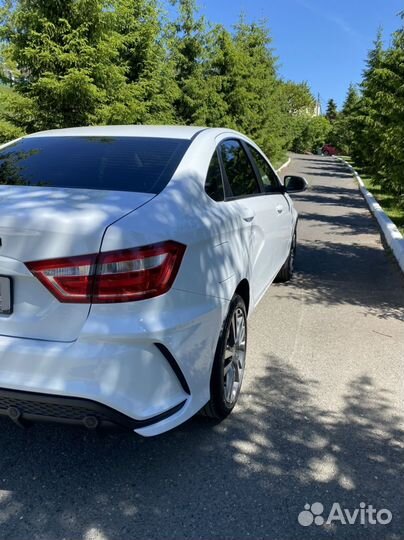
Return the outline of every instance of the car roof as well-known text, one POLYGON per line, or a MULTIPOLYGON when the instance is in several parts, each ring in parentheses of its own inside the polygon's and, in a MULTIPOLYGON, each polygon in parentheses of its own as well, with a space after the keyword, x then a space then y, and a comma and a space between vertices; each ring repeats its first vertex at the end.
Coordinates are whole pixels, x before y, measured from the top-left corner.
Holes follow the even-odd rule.
POLYGON ((140 125, 115 125, 111 126, 95 126, 68 128, 51 130, 34 133, 24 138, 45 137, 85 136, 102 137, 106 136, 123 137, 142 137, 165 138, 191 140, 199 133, 209 128, 194 126, 162 126, 140 125))

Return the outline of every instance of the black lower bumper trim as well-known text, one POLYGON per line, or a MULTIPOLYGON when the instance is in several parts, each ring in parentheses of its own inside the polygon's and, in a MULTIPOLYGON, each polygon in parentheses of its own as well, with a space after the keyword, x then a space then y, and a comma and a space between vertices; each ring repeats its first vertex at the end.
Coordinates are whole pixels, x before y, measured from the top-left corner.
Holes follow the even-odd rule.
POLYGON ((136 420, 110 407, 92 400, 81 398, 17 390, 5 389, 0 388, 0 416, 7 416, 19 425, 23 425, 32 422, 53 422, 86 426, 88 429, 121 427, 132 430, 150 426, 167 418, 179 411, 185 405, 185 400, 159 415, 143 420, 136 420))
POLYGON ((161 343, 155 343, 155 345, 158 349, 163 355, 166 359, 174 372, 184 391, 189 395, 191 394, 189 386, 183 373, 175 358, 167 348, 166 346, 161 343))

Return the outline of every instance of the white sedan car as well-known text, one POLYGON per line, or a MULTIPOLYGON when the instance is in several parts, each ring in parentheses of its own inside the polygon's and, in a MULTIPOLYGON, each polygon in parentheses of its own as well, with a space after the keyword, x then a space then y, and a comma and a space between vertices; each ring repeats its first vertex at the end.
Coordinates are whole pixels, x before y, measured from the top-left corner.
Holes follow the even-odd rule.
POLYGON ((174 428, 200 411, 219 420, 229 415, 238 398, 245 368, 248 318, 274 279, 285 281, 291 277, 295 253, 297 213, 287 192, 306 189, 306 181, 300 177, 287 177, 283 185, 263 152, 249 138, 229 129, 186 127, 114 126, 65 129, 32 134, 0 148, 0 413, 20 425, 39 420, 80 424, 91 429, 116 425, 149 437, 174 428))

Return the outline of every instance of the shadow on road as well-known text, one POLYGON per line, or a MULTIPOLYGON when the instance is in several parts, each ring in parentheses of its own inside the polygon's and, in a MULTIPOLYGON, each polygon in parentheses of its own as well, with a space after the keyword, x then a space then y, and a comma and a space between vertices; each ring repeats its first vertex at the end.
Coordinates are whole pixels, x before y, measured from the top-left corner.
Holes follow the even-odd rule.
POLYGON ((316 243, 302 243, 298 246, 297 257, 297 277, 290 289, 288 296, 297 300, 301 299, 301 292, 305 291, 305 302, 310 304, 363 306, 364 315, 373 315, 382 319, 394 318, 404 322, 404 288, 400 287, 401 277, 393 263, 386 265, 386 254, 381 249, 364 246, 360 244, 341 244, 326 242, 316 243), (398 283, 397 289, 392 289, 390 285, 393 281, 398 283))
POLYGON ((305 158, 302 164, 305 168, 301 172, 306 173, 312 176, 321 176, 325 178, 330 177, 334 178, 337 176, 340 178, 351 178, 352 174, 349 168, 343 163, 334 159, 332 160, 328 158, 319 160, 317 159, 309 159, 305 158), (307 162, 313 162, 312 163, 307 164, 307 162))
POLYGON ((364 202, 362 197, 358 189, 343 187, 338 188, 329 186, 316 185, 309 190, 293 197, 302 202, 317 203, 321 205, 338 207, 342 206, 342 207, 358 209, 363 208, 364 202))
POLYGON ((320 214, 300 212, 300 219, 312 222, 314 227, 316 224, 324 224, 328 226, 326 233, 328 236, 332 236, 336 234, 345 236, 362 235, 372 233, 376 234, 380 236, 379 232, 368 215, 358 215, 358 213, 352 212, 348 212, 345 214, 339 214, 335 215, 329 214, 320 214))
POLYGON ((244 538, 248 537, 273 539, 317 538, 337 538, 398 539, 404 527, 401 496, 404 461, 403 432, 397 428, 400 419, 392 414, 387 390, 377 387, 368 376, 354 379, 346 390, 344 410, 342 416, 334 416, 313 405, 311 397, 316 381, 303 378, 293 366, 275 357, 267 356, 265 375, 255 381, 252 392, 243 395, 241 406, 223 423, 215 426, 202 419, 194 419, 175 431, 154 439, 141 439, 128 434, 117 434, 101 437, 75 429, 37 425, 27 431, 21 431, 5 420, 1 421, 1 481, 0 520, 3 538, 57 539, 62 538, 244 538), (393 512, 394 518, 390 525, 301 527, 296 520, 305 503, 323 502, 327 513, 334 501, 348 508, 357 508, 362 501, 393 512))

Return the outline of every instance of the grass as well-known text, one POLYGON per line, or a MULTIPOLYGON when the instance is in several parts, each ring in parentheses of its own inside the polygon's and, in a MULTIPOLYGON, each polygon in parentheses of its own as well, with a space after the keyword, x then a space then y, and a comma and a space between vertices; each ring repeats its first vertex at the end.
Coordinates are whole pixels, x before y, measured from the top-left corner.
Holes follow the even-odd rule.
POLYGON ((370 177, 365 174, 353 161, 349 156, 341 156, 344 160, 354 167, 355 169, 360 175, 366 187, 372 194, 381 206, 388 216, 395 224, 403 235, 404 237, 404 208, 399 206, 396 199, 393 195, 386 193, 383 189, 383 187, 370 177))

